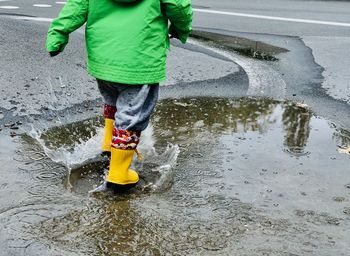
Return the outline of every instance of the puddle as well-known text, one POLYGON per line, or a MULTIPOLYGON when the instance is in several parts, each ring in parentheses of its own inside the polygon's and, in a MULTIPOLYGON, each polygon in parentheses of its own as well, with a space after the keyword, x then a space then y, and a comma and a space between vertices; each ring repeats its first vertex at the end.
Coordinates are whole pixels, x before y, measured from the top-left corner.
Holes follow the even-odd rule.
POLYGON ((193 32, 191 36, 196 39, 216 44, 216 47, 220 48, 224 48, 229 50, 234 51, 242 55, 247 57, 265 61, 276 61, 280 60, 276 57, 277 54, 288 52, 288 50, 283 48, 264 43, 264 42, 252 40, 246 38, 238 37, 234 37, 221 34, 198 30, 193 32))
MULTIPOLYGON (((339 153, 337 149, 350 147, 349 132, 337 129, 335 125, 316 115, 306 105, 265 99, 248 99, 197 98, 178 100, 162 100, 158 105, 150 127, 143 135, 143 143, 140 148, 146 158, 144 164, 134 162, 145 182, 133 193, 114 196, 105 193, 89 196, 88 191, 101 183, 107 163, 96 158, 99 152, 96 148, 101 138, 100 120, 96 118, 51 129, 42 133, 32 133, 36 139, 23 137, 13 169, 26 180, 22 187, 11 179, 12 187, 21 203, 0 211, 1 229, 8 233, 0 233, 0 240, 10 252, 19 255, 51 254, 56 255, 321 255, 346 255, 350 248, 348 242, 350 236, 349 195, 350 180, 349 155, 339 153), (15 231, 21 234, 21 239, 14 241, 15 231), (160 189, 148 189, 148 183, 160 189)), ((1 198, 1 208, 7 199, 1 198)))
MULTIPOLYGON (((43 152, 38 154, 44 154, 55 163, 65 168, 67 175, 63 182, 66 189, 72 192, 76 192, 85 195, 89 192, 103 192, 107 190, 103 182, 109 166, 109 157, 101 155, 100 145, 103 134, 102 124, 103 122, 102 117, 97 117, 65 125, 60 125, 47 130, 39 131, 33 127, 29 134, 32 140, 30 144, 37 144, 41 146, 43 152)), ((133 192, 157 191, 158 192, 167 189, 171 183, 171 171, 176 163, 178 153, 178 146, 169 144, 162 154, 157 154, 154 145, 153 130, 151 124, 147 130, 142 133, 142 141, 139 146, 139 152, 145 157, 145 161, 139 162, 135 154, 132 168, 139 170, 141 180, 133 192)))

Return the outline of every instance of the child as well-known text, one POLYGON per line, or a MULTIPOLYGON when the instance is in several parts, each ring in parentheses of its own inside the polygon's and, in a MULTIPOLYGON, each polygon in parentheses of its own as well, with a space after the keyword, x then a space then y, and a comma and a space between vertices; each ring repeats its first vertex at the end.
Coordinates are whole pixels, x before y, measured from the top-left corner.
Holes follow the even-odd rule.
POLYGON ((97 79, 98 87, 105 101, 104 111, 105 123, 102 150, 111 154, 109 171, 106 180, 107 186, 115 191, 123 191, 136 185, 139 180, 137 172, 129 169, 131 163, 138 144, 141 132, 146 128, 157 101, 158 97, 159 82, 166 79, 166 51, 169 46, 169 35, 185 43, 191 31, 192 15, 191 0, 69 0, 58 16, 51 24, 48 33, 46 48, 52 57, 62 52, 68 42, 69 34, 79 28, 86 22, 85 35, 88 59, 87 64, 88 72, 97 79), (170 21, 170 26, 168 29, 168 21, 170 21))

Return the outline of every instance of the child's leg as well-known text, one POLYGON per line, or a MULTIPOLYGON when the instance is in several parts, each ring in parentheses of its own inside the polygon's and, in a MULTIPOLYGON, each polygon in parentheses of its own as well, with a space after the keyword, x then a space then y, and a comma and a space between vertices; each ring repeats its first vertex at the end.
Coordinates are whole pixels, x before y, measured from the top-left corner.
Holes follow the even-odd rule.
POLYGON ((158 100, 158 96, 159 86, 157 83, 152 85, 124 85, 126 86, 120 85, 120 91, 117 100, 116 107, 119 109, 115 116, 115 127, 120 130, 140 131, 140 132, 146 129, 148 125, 151 114, 152 114, 158 100))
POLYGON ((104 118, 104 132, 102 146, 102 152, 105 153, 109 154, 111 150, 112 133, 113 133, 115 115, 116 111, 116 107, 115 107, 118 94, 118 91, 106 82, 102 80, 97 79, 98 87, 102 96, 104 100, 104 113, 103 111, 104 118))
POLYGON ((139 179, 138 174, 134 171, 129 169, 131 163, 136 149, 139 142, 141 132, 146 128, 149 122, 150 116, 156 105, 158 98, 159 85, 130 85, 112 84, 117 88, 119 92, 116 105, 118 110, 115 116, 115 127, 113 131, 113 135, 111 153, 111 160, 109 173, 107 177, 107 185, 117 190, 122 190, 136 184, 139 179))

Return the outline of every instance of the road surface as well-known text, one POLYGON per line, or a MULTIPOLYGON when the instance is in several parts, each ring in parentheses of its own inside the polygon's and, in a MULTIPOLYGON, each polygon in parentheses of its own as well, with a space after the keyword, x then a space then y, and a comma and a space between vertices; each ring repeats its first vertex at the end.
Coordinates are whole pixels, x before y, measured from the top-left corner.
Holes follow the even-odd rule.
POLYGON ((350 213, 349 197, 350 181, 347 149, 350 145, 349 33, 350 27, 350 1, 267 0, 263 1, 193 0, 195 14, 193 38, 185 46, 173 39, 168 62, 168 78, 161 90, 159 103, 150 128, 143 133, 141 150, 146 160, 138 170, 145 180, 153 175, 163 177, 154 181, 155 190, 144 187, 132 194, 119 197, 107 196, 88 197, 86 192, 103 180, 102 167, 82 164, 98 154, 102 131, 97 117, 101 116, 102 102, 94 79, 85 72, 84 29, 72 34, 65 52, 51 59, 43 48, 49 23, 64 5, 65 1, 31 0, 0 0, 0 174, 0 255, 174 255, 268 255, 275 256, 294 255, 347 256, 349 251, 350 213))

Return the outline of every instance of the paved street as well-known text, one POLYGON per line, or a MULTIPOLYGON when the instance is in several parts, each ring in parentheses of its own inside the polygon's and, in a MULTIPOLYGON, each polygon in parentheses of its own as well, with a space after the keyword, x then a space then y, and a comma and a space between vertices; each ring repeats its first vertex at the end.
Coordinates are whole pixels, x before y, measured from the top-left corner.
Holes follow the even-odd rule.
MULTIPOLYGON (((349 71, 346 67, 350 67, 350 49, 346 46, 350 44, 350 1, 283 1, 283 6, 280 1, 233 1, 216 1, 214 4, 213 1, 198 0, 193 3, 198 5, 197 17, 195 21, 195 26, 200 29, 212 29, 229 33, 234 34, 238 32, 277 35, 295 36, 300 37, 307 47, 311 48, 313 56, 317 64, 321 65, 325 69, 323 73, 324 79, 323 88, 333 97, 350 103, 350 75, 349 71), (231 15, 216 13, 207 13, 201 11, 210 11, 212 10, 219 11, 228 13, 233 12, 238 15, 231 15), (264 16, 264 18, 258 17, 244 17, 245 14, 250 14, 264 16), (277 17, 281 17, 293 20, 282 21, 273 20, 277 17), (326 24, 318 24, 318 22, 323 22, 326 24), (336 22, 342 24, 331 24, 336 22), (296 21, 292 19, 300 19, 296 21)), ((288 41, 288 37, 282 40, 288 41)))
POLYGON ((145 161, 133 163, 142 180, 129 195, 89 194, 103 182, 107 168, 99 155, 102 136, 102 100, 94 78, 86 73, 84 27, 71 34, 69 43, 63 53, 52 59, 44 49, 48 25, 67 1, 37 0, 0 0, 0 192, 0 256, 65 255, 206 255, 279 256, 293 255, 308 256, 348 256, 350 231, 350 176, 349 172, 350 132, 350 1, 304 0, 193 0, 194 16, 192 37, 185 46, 172 38, 167 64, 167 80, 162 83, 159 102, 148 129, 142 133, 140 150, 145 161))
MULTIPOLYGON (((347 68, 350 64, 350 50, 348 46, 350 42, 350 1, 312 1, 292 0, 284 1, 282 6, 278 0, 258 1, 233 1, 225 0, 219 1, 193 0, 195 10, 194 29, 247 38, 268 43, 291 50, 294 59, 299 57, 299 62, 312 62, 320 67, 320 74, 322 79, 317 86, 321 91, 315 94, 310 93, 308 98, 304 93, 299 94, 299 100, 311 105, 317 112, 346 128, 350 128, 350 122, 347 114, 349 110, 347 106, 350 102, 350 74, 347 68), (330 97, 320 100, 319 93, 325 93, 330 97), (306 58, 305 54, 309 51, 310 57, 306 58)), ((64 4, 64 1, 32 0, 2 0, 0 4, 0 13, 4 16, 15 15, 32 16, 25 19, 46 25, 49 21, 56 16, 64 4)), ((307 73, 300 70, 296 71, 300 63, 286 63, 286 68, 293 64, 295 73, 288 77, 284 77, 286 85, 286 95, 282 96, 288 98, 302 90, 303 85, 312 83, 306 80, 307 73)), ((223 76, 234 70, 224 70, 213 64, 217 68, 212 76, 202 78, 202 80, 223 76)), ((194 80, 187 73, 187 81, 194 80)), ((199 70, 210 69, 210 65, 199 70)), ((202 72, 197 79, 202 75, 209 72, 202 72)), ((170 60, 170 67, 174 66, 170 60)), ((313 81, 317 79, 315 74, 313 81)), ((170 74, 170 80, 174 81, 170 74)))

